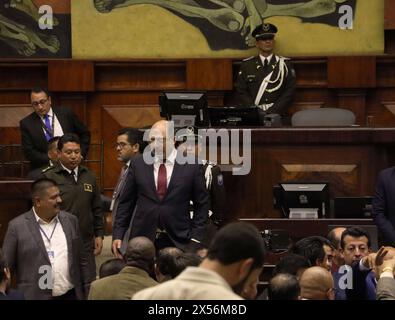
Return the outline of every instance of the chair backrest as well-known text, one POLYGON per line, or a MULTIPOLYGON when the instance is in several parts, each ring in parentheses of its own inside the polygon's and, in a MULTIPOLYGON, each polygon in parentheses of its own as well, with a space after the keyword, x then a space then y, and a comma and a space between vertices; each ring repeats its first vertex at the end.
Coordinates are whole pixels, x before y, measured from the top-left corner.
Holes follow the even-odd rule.
POLYGON ((350 126, 355 124, 356 119, 355 114, 351 111, 347 109, 333 108, 320 108, 316 109, 312 109, 302 110, 297 112, 292 116, 291 120, 292 126, 350 126))

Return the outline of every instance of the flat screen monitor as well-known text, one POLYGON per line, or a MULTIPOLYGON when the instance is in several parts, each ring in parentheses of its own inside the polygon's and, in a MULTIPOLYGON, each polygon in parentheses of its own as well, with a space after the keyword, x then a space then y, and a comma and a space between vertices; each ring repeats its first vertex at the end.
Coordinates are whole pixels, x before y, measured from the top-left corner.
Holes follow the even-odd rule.
POLYGON ((208 110, 210 121, 210 126, 221 126, 219 127, 228 126, 259 126, 261 122, 260 117, 259 108, 255 106, 249 107, 209 107, 208 110))
POLYGON ((330 212, 329 189, 329 182, 280 182, 279 185, 274 187, 274 199, 275 207, 279 208, 285 217, 294 218, 311 218, 328 217, 330 212))
POLYGON ((335 218, 353 218, 357 219, 366 218, 371 218, 372 210, 372 196, 366 196, 362 197, 334 197, 334 212, 335 218))
POLYGON ((168 120, 174 121, 175 127, 200 126, 207 126, 209 122, 207 111, 207 96, 205 92, 183 92, 163 92, 159 97, 160 115, 168 120))

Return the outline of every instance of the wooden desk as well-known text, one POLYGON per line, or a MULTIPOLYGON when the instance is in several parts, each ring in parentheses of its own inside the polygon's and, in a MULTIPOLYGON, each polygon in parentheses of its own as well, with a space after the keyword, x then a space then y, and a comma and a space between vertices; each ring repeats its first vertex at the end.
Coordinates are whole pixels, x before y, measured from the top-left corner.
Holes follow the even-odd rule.
POLYGON ((280 218, 280 212, 273 208, 273 197, 272 186, 281 181, 328 181, 330 185, 330 198, 341 196, 371 196, 374 192, 376 177, 380 170, 395 164, 395 128, 375 128, 354 127, 350 128, 260 128, 252 129, 251 172, 246 176, 234 176, 230 171, 224 172, 224 180, 227 191, 229 220, 234 220, 240 218, 280 218))
POLYGON ((32 181, 28 180, 2 179, 4 180, 0 180, 0 245, 1 247, 7 228, 8 222, 17 216, 29 210, 30 202, 30 188, 32 181))

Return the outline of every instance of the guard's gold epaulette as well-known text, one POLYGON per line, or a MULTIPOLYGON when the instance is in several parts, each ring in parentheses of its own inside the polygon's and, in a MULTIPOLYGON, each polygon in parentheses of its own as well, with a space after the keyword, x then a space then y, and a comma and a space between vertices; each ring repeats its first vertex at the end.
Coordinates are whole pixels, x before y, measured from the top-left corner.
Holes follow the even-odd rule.
POLYGON ((253 56, 243 59, 243 61, 248 61, 254 58, 256 56, 253 56))
POLYGON ((40 172, 44 173, 48 171, 50 169, 55 167, 53 166, 49 166, 45 168, 40 172))

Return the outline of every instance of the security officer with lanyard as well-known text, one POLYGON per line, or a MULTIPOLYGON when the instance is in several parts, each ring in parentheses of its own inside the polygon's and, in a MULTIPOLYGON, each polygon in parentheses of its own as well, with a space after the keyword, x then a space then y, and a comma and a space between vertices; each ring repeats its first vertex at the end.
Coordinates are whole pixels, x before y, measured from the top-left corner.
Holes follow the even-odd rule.
POLYGON ((225 191, 223 175, 219 166, 212 162, 201 158, 202 144, 202 136, 197 134, 197 129, 191 126, 178 130, 176 134, 176 145, 178 150, 190 155, 196 156, 200 164, 202 175, 204 176, 206 187, 209 192, 209 225, 207 229, 207 235, 205 241, 207 246, 208 245, 215 232, 221 225, 225 217, 226 194, 225 191))
POLYGON ((295 72, 288 58, 273 54, 273 51, 275 42, 274 38, 277 31, 277 27, 269 23, 265 23, 255 28, 251 35, 256 38, 256 46, 259 51, 259 55, 245 59, 241 65, 236 84, 236 89, 238 98, 238 102, 244 106, 250 106, 255 105, 262 109, 265 113, 285 115, 288 107, 290 106, 294 93, 296 80, 295 76, 295 72))

